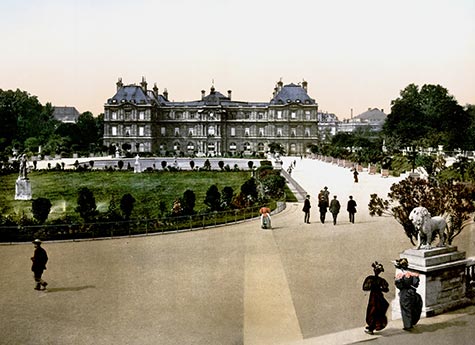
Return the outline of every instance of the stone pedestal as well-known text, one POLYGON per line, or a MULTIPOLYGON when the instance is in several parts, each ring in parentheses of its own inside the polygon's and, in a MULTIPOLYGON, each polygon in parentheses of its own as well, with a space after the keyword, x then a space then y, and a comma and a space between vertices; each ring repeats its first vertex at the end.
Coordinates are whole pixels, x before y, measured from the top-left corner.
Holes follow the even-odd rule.
POLYGON ((29 180, 24 178, 19 177, 16 181, 16 186, 15 190, 16 192, 15 196, 15 200, 31 200, 32 198, 31 184, 29 180))
MULTIPOLYGON (((408 271, 419 273, 420 283, 416 293, 421 295, 423 302, 422 314, 421 317, 428 317, 443 313, 450 310, 462 307, 470 302, 466 295, 464 277, 467 262, 465 252, 459 252, 455 246, 449 247, 441 247, 424 250, 409 249, 400 254, 400 258, 407 258, 409 265, 408 271)), ((392 303, 392 319, 399 319, 401 316, 398 292, 392 303)))

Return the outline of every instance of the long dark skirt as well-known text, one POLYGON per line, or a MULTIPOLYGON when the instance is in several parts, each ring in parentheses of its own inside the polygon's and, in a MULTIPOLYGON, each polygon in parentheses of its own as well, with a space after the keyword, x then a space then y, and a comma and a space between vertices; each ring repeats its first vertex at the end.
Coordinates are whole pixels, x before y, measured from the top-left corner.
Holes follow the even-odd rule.
POLYGON ((400 295, 399 293, 400 301, 401 313, 403 321, 404 328, 411 328, 416 325, 420 318, 422 309, 422 298, 413 288, 400 290, 400 295))
POLYGON ((386 314, 389 304, 384 297, 382 292, 378 291, 371 291, 367 308, 366 315, 366 322, 369 330, 375 330, 379 331, 385 328, 388 322, 387 319, 386 314))

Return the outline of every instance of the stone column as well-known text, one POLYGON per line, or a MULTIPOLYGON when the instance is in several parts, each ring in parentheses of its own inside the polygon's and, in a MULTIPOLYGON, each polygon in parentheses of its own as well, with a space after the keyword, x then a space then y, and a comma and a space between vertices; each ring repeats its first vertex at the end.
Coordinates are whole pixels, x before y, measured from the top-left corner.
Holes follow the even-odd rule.
MULTIPOLYGON (((466 296, 465 282, 464 280, 467 261, 465 252, 458 251, 456 246, 440 247, 424 250, 409 249, 400 254, 400 258, 406 257, 409 264, 408 271, 414 272, 419 274, 420 282, 417 293, 421 295, 423 302, 422 314, 421 317, 428 317, 440 314, 450 310, 460 308, 471 302, 466 296)), ((392 303, 392 320, 401 319, 398 291, 396 291, 396 297, 392 303)))

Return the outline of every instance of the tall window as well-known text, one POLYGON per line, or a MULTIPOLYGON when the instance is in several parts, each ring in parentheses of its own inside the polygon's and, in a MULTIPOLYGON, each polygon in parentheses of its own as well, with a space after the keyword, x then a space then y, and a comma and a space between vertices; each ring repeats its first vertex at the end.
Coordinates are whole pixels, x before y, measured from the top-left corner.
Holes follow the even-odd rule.
POLYGON ((174 132, 175 134, 175 136, 179 136, 180 134, 179 128, 175 128, 174 132))
POLYGON ((291 112, 291 117, 292 119, 296 119, 296 112, 294 111, 291 112))
POLYGON ((277 119, 282 119, 282 112, 283 111, 279 110, 277 112, 277 119))
POLYGON ((145 118, 145 112, 144 111, 140 111, 139 114, 139 120, 144 120, 145 118))
POLYGON ((235 128, 233 126, 230 130, 231 133, 230 134, 231 136, 235 136, 236 135, 235 131, 236 132, 235 128))
POLYGON ((264 128, 259 128, 259 136, 264 136, 264 128))
POLYGON ((311 118, 311 112, 307 110, 308 111, 305 111, 306 120, 310 120, 311 118))
POLYGON ((113 111, 111 115, 111 119, 113 120, 117 120, 117 112, 113 111))
POLYGON ((310 136, 310 128, 306 127, 308 128, 305 128, 305 136, 308 137, 310 136))
POLYGON ((249 136, 250 134, 250 129, 249 128, 245 128, 245 136, 249 136))
POLYGON ((139 126, 139 136, 144 136, 145 134, 145 130, 144 126, 139 126))
POLYGON ((117 136, 117 126, 112 126, 111 129, 111 135, 113 136, 117 136))
POLYGON ((280 137, 282 136, 282 128, 277 128, 277 136, 280 137))
POLYGON ((166 135, 166 128, 165 127, 161 127, 161 135, 164 136, 166 135))

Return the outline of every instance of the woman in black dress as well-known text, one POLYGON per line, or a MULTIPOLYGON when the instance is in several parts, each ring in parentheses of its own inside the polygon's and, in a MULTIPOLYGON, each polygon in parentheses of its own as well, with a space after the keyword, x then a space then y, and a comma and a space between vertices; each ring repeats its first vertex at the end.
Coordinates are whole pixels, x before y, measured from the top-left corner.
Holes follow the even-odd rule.
POLYGON ((403 330, 411 330, 416 325, 420 318, 422 309, 422 297, 415 291, 419 284, 419 277, 417 273, 408 271, 408 262, 406 258, 403 258, 396 260, 396 268, 395 285, 400 290, 399 295, 401 314, 403 321, 403 330))
POLYGON ((366 314, 366 321, 367 325, 364 331, 369 334, 374 334, 374 330, 379 331, 385 328, 387 324, 387 319, 386 314, 389 304, 382 294, 389 291, 389 285, 387 281, 379 276, 380 272, 384 272, 384 266, 376 261, 372 264, 374 275, 367 276, 363 284, 363 291, 370 291, 369 299, 366 314))

